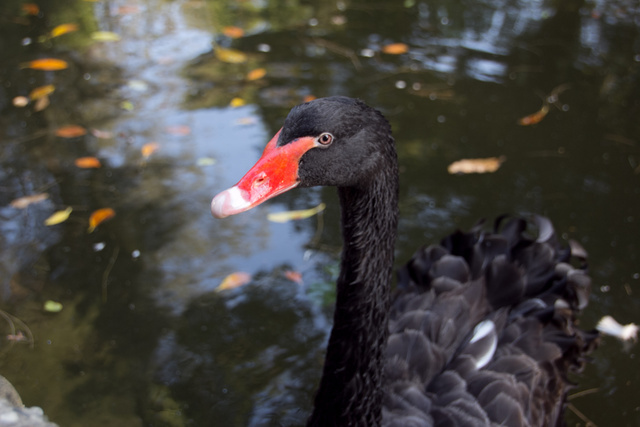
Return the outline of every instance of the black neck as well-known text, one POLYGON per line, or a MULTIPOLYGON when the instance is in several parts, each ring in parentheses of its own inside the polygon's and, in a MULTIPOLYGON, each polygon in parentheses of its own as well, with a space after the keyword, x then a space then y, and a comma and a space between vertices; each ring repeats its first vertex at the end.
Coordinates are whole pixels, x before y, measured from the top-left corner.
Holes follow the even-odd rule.
POLYGON ((308 426, 375 426, 380 424, 382 396, 382 375, 388 330, 389 299, 397 221, 397 169, 394 151, 388 170, 382 170, 363 188, 338 188, 342 210, 342 228, 344 245, 340 275, 337 282, 337 295, 333 326, 327 350, 322 380, 316 395, 314 411, 308 422, 308 426))

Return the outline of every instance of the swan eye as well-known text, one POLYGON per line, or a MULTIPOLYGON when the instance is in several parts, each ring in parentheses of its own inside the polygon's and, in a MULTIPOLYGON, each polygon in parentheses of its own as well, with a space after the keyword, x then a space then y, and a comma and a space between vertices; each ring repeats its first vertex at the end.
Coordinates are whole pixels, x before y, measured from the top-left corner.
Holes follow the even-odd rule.
POLYGON ((333 135, 329 133, 322 133, 317 139, 318 143, 319 143, 324 146, 327 146, 331 144, 333 140, 333 135))

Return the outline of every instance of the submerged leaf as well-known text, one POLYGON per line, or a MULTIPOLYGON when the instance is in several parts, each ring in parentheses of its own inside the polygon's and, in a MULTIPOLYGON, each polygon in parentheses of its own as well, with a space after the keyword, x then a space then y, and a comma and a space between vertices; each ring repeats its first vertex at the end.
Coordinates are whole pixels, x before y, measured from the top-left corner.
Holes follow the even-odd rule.
POLYGON ((241 28, 236 26, 225 26, 222 30, 223 34, 231 38, 239 38, 243 36, 245 31, 241 28))
POLYGON ((243 63, 247 61, 247 55, 240 51, 233 49, 229 49, 218 47, 214 50, 216 57, 220 60, 224 62, 237 64, 238 63, 243 63))
POLYGON ((62 24, 55 27, 54 27, 50 33, 50 37, 52 38, 56 37, 72 32, 77 31, 79 27, 78 26, 77 24, 69 23, 65 24, 62 24))
POLYGON ((155 142, 149 142, 151 143, 147 143, 142 146, 141 151, 142 156, 146 159, 150 157, 153 153, 159 149, 159 144, 155 142))
POLYGON ((281 223, 287 222, 292 220, 296 220, 305 219, 317 214, 323 211, 326 207, 325 203, 320 203, 319 205, 313 208, 308 209, 304 210, 298 210, 288 211, 273 213, 268 214, 267 218, 269 221, 281 223))
POLYGON ((100 168, 101 164, 99 160, 95 157, 82 157, 75 160, 75 165, 80 168, 100 168))
POLYGON ((244 106, 246 103, 244 99, 238 97, 234 97, 230 102, 230 106, 234 108, 244 106))
POLYGON ((107 220, 112 218, 116 215, 115 211, 111 208, 103 208, 95 211, 91 214, 89 221, 88 233, 93 232, 98 225, 107 220))
POLYGON ((22 4, 21 8, 26 14, 35 16, 39 14, 40 10, 39 6, 37 4, 33 3, 24 3, 26 4, 22 4))
POLYGON ((84 135, 88 132, 84 127, 76 125, 69 125, 58 128, 55 132, 56 135, 63 138, 72 138, 79 137, 84 135))
POLYGON ((54 213, 44 221, 44 224, 48 226, 60 224, 68 219, 73 209, 70 207, 68 207, 64 210, 58 211, 54 213))
POLYGON ((47 312, 55 313, 59 312, 63 309, 63 305, 61 303, 51 300, 47 300, 44 304, 44 310, 47 312))
POLYGON ((116 33, 107 31, 98 31, 91 34, 91 38, 96 41, 105 42, 113 42, 121 40, 121 36, 116 33))
POLYGON ((247 80, 251 81, 258 80, 264 77, 267 73, 266 69, 262 68, 256 68, 258 69, 251 70, 247 75, 247 80))
POLYGON ((53 85, 44 85, 46 86, 41 86, 37 87, 30 92, 29 97, 30 99, 34 101, 47 96, 55 91, 55 86, 53 85))
POLYGON ((22 68, 29 68, 39 70, 51 71, 62 70, 68 68, 68 63, 64 60, 53 58, 43 58, 24 63, 22 64, 22 68))
POLYGON ((113 137, 113 133, 109 131, 100 130, 93 128, 95 129, 91 129, 91 134, 97 138, 104 139, 109 139, 113 137))
POLYGON ((408 45, 404 43, 392 43, 394 44, 389 44, 382 47, 382 52, 384 53, 396 55, 407 53, 409 49, 408 45))
POLYGON ((14 200, 9 205, 17 209, 23 209, 34 203, 46 200, 50 196, 46 193, 33 194, 35 195, 24 196, 14 200))
POLYGON ((530 115, 523 117, 518 120, 518 124, 525 126, 539 123, 547 114, 549 110, 549 106, 546 102, 541 108, 541 109, 534 113, 530 115))
POLYGON ((448 173, 453 174, 488 173, 495 172, 507 158, 504 155, 499 157, 495 157, 474 159, 462 159, 453 163, 448 166, 448 173))
POLYGON ((219 291, 236 288, 245 285, 251 281, 251 274, 244 272, 236 272, 231 274, 230 274, 224 278, 222 282, 215 290, 219 291))

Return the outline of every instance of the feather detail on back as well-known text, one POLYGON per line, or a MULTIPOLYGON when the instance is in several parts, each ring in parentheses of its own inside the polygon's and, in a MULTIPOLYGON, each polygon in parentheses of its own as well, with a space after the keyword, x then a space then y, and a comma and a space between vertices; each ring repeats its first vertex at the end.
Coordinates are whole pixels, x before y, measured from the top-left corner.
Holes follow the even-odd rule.
POLYGON ((382 424, 390 426, 485 426, 494 425, 517 426, 551 426, 563 424, 564 399, 571 385, 566 373, 582 369, 585 355, 595 347, 598 333, 581 331, 576 325, 575 315, 588 301, 590 281, 584 270, 584 250, 577 251, 582 265, 575 269, 570 263, 572 250, 560 248, 551 223, 546 218, 535 217, 539 237, 526 237, 527 222, 523 219, 497 220, 494 233, 481 232, 478 227, 469 233, 457 232, 444 239, 440 245, 422 248, 399 273, 399 292, 392 306, 384 376, 386 385, 382 424))

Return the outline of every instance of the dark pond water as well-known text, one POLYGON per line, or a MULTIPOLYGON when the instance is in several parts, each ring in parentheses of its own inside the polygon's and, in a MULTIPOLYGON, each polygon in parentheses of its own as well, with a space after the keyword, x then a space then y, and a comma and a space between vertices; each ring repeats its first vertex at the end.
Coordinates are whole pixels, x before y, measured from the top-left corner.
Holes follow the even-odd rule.
MULTIPOLYGON (((623 323, 640 322, 640 33, 640 9, 636 1, 367 1, 51 0, 38 2, 39 10, 28 13, 27 2, 4 0, 0 6, 0 219, 0 308, 13 316, 0 318, 0 372, 16 386, 28 406, 40 406, 61 426, 292 425, 304 421, 321 367, 340 246, 337 201, 332 189, 297 190, 248 213, 222 221, 210 218, 210 197, 238 181, 279 127, 289 108, 310 96, 347 95, 361 98, 385 112, 394 129, 401 163, 401 220, 397 250, 397 264, 407 261, 414 249, 451 231, 503 213, 540 213, 553 219, 560 235, 578 240, 588 249, 594 285, 591 304, 581 319, 586 329, 608 313, 623 323), (498 172, 480 175, 449 175, 446 167, 456 159, 505 156, 506 160, 498 172), (267 221, 268 212, 315 207, 320 201, 329 205, 321 217, 282 224, 267 221), (224 292, 213 291, 228 274, 239 271, 254 275, 250 285, 224 292), (16 107, 13 100, 47 84, 55 86, 47 101, 16 107), (68 68, 56 71, 26 69, 24 63, 49 56, 67 61, 68 68), (89 215, 98 208, 113 208, 117 216, 87 233, 89 215), (20 210, 9 204, 18 198, 47 192, 48 198, 20 210), (73 138, 58 137, 55 131, 65 125, 80 125, 90 133, 73 138), (47 216, 69 207, 73 209, 68 221, 52 226, 42 225, 47 216), (73 162, 88 155, 100 159, 101 169, 80 169, 73 162), (524 126, 517 121, 541 109, 550 106, 540 123, 524 126), (409 51, 399 55, 381 53, 383 45, 405 43, 409 51), (56 25, 76 23, 79 30, 48 38, 56 25), (62 303, 61 312, 46 312, 43 307, 47 300, 62 303), (302 273, 303 286, 285 278, 289 271, 302 273), (229 25, 244 29, 243 37, 224 35, 229 25), (154 141, 159 148, 146 158, 140 151, 154 141), (248 80, 250 70, 265 69, 266 76, 248 80)), ((569 425, 640 426, 640 373, 637 348, 606 338, 583 374, 567 415, 569 425)))

